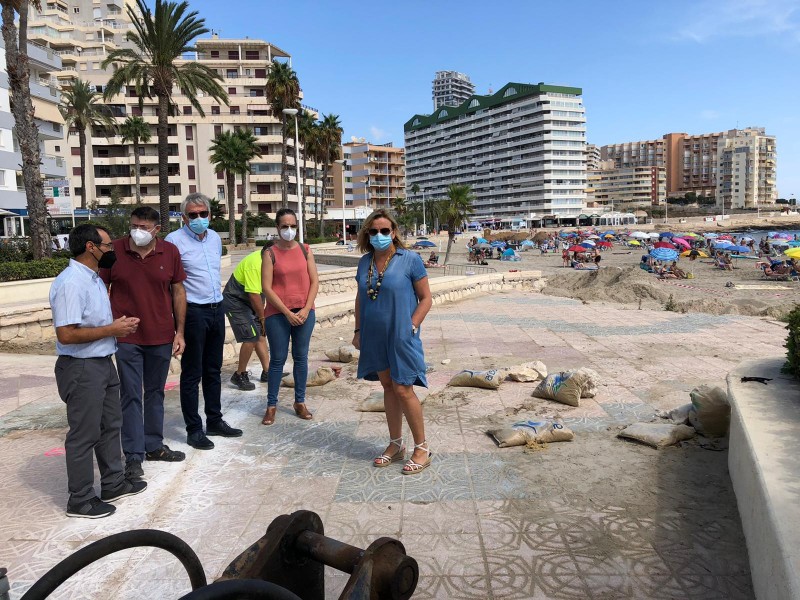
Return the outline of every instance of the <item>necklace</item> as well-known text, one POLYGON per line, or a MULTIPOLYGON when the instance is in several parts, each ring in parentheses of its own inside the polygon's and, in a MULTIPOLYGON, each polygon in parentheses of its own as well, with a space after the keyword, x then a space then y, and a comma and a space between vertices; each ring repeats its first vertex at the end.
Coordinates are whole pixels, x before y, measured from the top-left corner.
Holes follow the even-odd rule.
POLYGON ((367 294, 370 300, 376 300, 380 291, 384 275, 389 265, 395 254, 394 249, 387 259, 382 270, 378 270, 374 255, 369 268, 367 281, 368 285, 367 294), (372 283, 373 273, 377 271, 377 279, 374 289, 372 283))

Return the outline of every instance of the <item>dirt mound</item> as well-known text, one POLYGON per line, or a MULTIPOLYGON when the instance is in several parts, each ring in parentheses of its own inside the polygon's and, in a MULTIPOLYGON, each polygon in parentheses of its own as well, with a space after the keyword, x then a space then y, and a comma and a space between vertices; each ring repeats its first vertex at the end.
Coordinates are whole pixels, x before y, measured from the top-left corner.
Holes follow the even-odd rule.
POLYGON ((549 295, 569 297, 589 301, 606 301, 624 303, 638 303, 640 299, 652 301, 662 304, 668 300, 670 294, 668 290, 664 290, 654 277, 637 266, 628 267, 608 267, 595 271, 572 271, 549 278, 542 292, 549 295))

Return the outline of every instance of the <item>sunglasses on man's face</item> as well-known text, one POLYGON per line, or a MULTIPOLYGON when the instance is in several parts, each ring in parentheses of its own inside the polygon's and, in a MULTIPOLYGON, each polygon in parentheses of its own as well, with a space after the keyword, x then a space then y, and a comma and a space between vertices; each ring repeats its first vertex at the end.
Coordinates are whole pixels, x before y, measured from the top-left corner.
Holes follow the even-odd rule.
POLYGON ((380 234, 385 235, 389 235, 393 232, 391 228, 383 228, 379 229, 375 228, 372 228, 368 230, 369 235, 374 236, 378 234, 380 231, 380 234))
POLYGON ((186 213, 186 216, 190 219, 195 219, 199 217, 202 218, 207 218, 209 215, 209 211, 201 211, 199 212, 190 212, 186 213))

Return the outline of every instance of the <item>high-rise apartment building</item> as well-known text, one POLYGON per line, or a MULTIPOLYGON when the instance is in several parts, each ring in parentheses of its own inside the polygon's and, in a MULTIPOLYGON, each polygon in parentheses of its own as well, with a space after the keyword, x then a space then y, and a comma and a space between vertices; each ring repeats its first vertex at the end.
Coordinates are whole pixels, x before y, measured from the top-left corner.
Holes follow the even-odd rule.
POLYGON ((587 172, 587 188, 597 208, 601 207, 611 211, 624 212, 633 212, 637 209, 663 203, 666 198, 666 172, 664 167, 637 166, 633 167, 615 167, 613 161, 600 161, 598 168, 587 172))
POLYGON ((600 168, 601 156, 600 148, 593 144, 586 144, 586 166, 587 172, 600 168))
MULTIPOLYGON (((39 133, 41 160, 40 171, 44 179, 63 179, 67 173, 63 157, 47 153, 44 142, 51 140, 60 145, 63 135, 63 119, 58 109, 60 97, 57 85, 51 75, 61 68, 60 58, 51 51, 28 43, 28 52, 30 75, 30 91, 39 133)), ((27 200, 21 173, 22 158, 14 129, 15 123, 10 104, 12 99, 10 95, 4 42, 0 38, 0 208, 22 215, 27 214, 27 200)), ((22 223, 20 219, 9 217, 4 219, 0 234, 5 236, 22 235, 22 223)))
POLYGON ((406 152, 406 185, 408 191, 415 183, 420 189, 427 198, 444 197, 450 184, 469 184, 474 198, 475 215, 483 220, 523 220, 532 225, 546 217, 578 217, 585 205, 586 168, 585 113, 580 88, 536 84, 508 83, 491 96, 474 96, 458 107, 445 107, 429 115, 415 115, 404 125, 406 152))
MULTIPOLYGON (((394 147, 392 143, 374 144, 363 141, 352 141, 342 145, 342 155, 344 162, 346 206, 363 206, 371 210, 391 207, 393 200, 399 197, 405 197, 405 149, 401 147, 394 147)), ((341 207, 341 197, 335 194, 332 177, 326 189, 326 206, 341 207)))
POLYGON ((775 182, 776 150, 774 136, 766 135, 764 128, 752 128, 744 130, 732 130, 719 139, 716 170, 717 176, 716 202, 718 206, 734 208, 757 208, 760 204, 773 203, 777 197, 775 182))
MULTIPOLYGON (((187 193, 201 192, 227 206, 224 175, 215 173, 209 160, 211 143, 219 133, 246 127, 253 131, 263 155, 251 161, 248 207, 250 211, 274 214, 281 205, 281 117, 274 114, 265 94, 267 72, 275 59, 292 61, 288 53, 266 41, 246 38, 241 40, 222 39, 213 34, 210 39, 196 40, 197 53, 181 58, 186 62, 199 62, 216 71, 222 78, 220 84, 228 94, 229 105, 222 104, 201 93, 197 99, 206 114, 200 115, 180 89, 175 87, 172 98, 178 113, 169 119, 169 193, 171 210, 176 210, 187 193)), ((101 68, 101 63, 110 51, 128 43, 123 37, 132 24, 125 13, 125 0, 111 0, 101 6, 94 0, 49 0, 40 12, 32 9, 29 27, 31 39, 52 49, 61 56, 66 69, 57 75, 66 86, 72 77, 79 77, 93 85, 98 92, 103 92, 110 72, 101 68)), ((81 178, 77 130, 72 130, 61 144, 66 156, 75 204, 83 197, 81 179, 86 190, 86 204, 107 204, 115 187, 125 203, 134 203, 136 198, 133 147, 123 143, 120 135, 106 137, 106 131, 90 131, 86 160, 87 173, 81 178)), ((138 98, 133 85, 128 87, 107 103, 119 124, 130 115, 141 116, 151 127, 151 142, 140 145, 140 193, 143 204, 158 205, 157 98, 138 98)), ((288 141, 289 185, 288 205, 296 211, 298 203, 294 145, 292 138, 288 141)), ((300 174, 308 208, 312 207, 313 187, 322 183, 314 179, 314 162, 306 161, 307 172, 300 174)), ((242 214, 243 188, 237 177, 236 196, 236 214, 242 214)))
POLYGON ((706 197, 713 197, 718 193, 720 180, 718 170, 720 149, 726 145, 726 140, 743 135, 746 140, 752 137, 772 139, 771 143, 757 143, 755 147, 772 146, 770 162, 763 162, 764 169, 761 174, 766 182, 760 195, 760 203, 772 202, 776 194, 774 186, 775 168, 774 137, 765 135, 763 128, 749 128, 740 130, 692 135, 684 133, 667 133, 661 139, 608 145, 601 147, 601 160, 613 160, 616 168, 645 167, 664 167, 666 171, 666 191, 668 197, 682 196, 690 192, 706 197))
POLYGON ((444 106, 458 106, 469 98, 474 94, 475 87, 467 75, 454 71, 437 71, 432 84, 432 94, 434 109, 435 111, 444 106))

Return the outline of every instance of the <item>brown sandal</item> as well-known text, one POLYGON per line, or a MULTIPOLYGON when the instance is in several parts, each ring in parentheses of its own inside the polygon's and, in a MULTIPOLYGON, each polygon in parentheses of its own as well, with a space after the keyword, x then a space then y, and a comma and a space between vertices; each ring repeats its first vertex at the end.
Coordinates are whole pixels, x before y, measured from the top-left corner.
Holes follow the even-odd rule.
POLYGON ((267 408, 266 412, 262 420, 262 425, 270 425, 274 424, 275 420, 276 411, 276 407, 272 406, 267 408))
POLYGON ((294 403, 293 407, 297 416, 302 419, 307 420, 311 420, 313 417, 312 413, 306 408, 305 403, 294 403))

